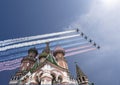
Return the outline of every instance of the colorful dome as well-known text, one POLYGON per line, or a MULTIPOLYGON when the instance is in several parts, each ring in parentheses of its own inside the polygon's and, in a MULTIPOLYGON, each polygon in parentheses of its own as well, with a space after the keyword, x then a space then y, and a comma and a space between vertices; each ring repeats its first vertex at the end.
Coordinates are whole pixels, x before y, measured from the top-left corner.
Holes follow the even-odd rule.
POLYGON ((54 49, 53 55, 56 56, 57 53, 63 53, 63 55, 65 55, 65 51, 62 47, 58 46, 54 49))
POLYGON ((28 54, 32 52, 36 53, 37 56, 38 52, 36 48, 31 48, 28 50, 28 54))
POLYGON ((45 52, 41 53, 41 55, 40 53, 39 58, 46 57, 49 55, 45 52))

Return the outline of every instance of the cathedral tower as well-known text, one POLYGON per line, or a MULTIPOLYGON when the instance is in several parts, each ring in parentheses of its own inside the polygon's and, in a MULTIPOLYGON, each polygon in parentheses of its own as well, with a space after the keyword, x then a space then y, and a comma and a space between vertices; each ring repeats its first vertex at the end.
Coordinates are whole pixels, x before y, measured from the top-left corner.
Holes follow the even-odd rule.
POLYGON ((88 79, 86 75, 85 75, 77 64, 76 63, 76 68, 77 80, 79 85, 90 85, 88 83, 88 79))
POLYGON ((62 67, 66 69, 68 69, 68 66, 66 60, 64 56, 65 54, 65 50, 59 46, 57 46, 54 50, 53 54, 57 61, 59 66, 62 67))
POLYGON ((28 50, 28 55, 21 60, 21 64, 19 69, 17 73, 16 71, 16 73, 11 79, 9 83, 9 85, 17 85, 19 81, 19 79, 27 73, 28 73, 28 72, 34 64, 36 60, 36 58, 35 58, 38 54, 38 50, 37 52, 36 48, 32 48, 28 50))
POLYGON ((36 48, 32 48, 28 50, 28 56, 24 57, 21 62, 20 70, 22 71, 26 71, 30 70, 30 69, 34 64, 36 60, 36 56, 38 55, 38 52, 36 48))

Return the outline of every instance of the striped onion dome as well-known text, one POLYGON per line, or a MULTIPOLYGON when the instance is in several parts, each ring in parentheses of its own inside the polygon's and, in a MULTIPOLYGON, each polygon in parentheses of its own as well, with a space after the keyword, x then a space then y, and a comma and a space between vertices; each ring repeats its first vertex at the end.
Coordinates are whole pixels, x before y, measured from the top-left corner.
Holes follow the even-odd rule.
POLYGON ((57 53, 63 53, 61 54, 65 55, 65 51, 62 47, 58 46, 54 49, 53 54, 55 57, 57 53))

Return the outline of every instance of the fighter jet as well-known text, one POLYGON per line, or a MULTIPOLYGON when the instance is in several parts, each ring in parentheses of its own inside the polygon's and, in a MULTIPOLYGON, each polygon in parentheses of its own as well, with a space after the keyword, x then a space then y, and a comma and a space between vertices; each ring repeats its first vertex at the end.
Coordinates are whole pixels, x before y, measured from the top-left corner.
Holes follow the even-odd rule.
POLYGON ((95 41, 93 45, 96 46, 96 45, 95 41))
POLYGON ((100 46, 96 47, 99 49, 100 49, 100 46))
POLYGON ((79 29, 77 27, 76 31, 79 32, 79 29))
POLYGON ((87 36, 83 37, 87 40, 87 36))
POLYGON ((92 40, 90 38, 89 42, 92 43, 92 40))

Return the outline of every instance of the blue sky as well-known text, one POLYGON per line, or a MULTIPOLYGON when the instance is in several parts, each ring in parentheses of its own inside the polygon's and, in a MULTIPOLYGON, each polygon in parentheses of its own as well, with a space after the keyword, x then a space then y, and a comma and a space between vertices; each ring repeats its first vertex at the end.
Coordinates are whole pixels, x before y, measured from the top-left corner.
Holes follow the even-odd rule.
MULTIPOLYGON (((61 31, 79 27, 79 29, 89 36, 89 38, 90 38, 97 42, 101 47, 101 49, 99 50, 94 51, 70 57, 67 58, 69 65, 69 69, 74 76, 75 72, 75 66, 74 62, 76 61, 81 68, 88 76, 89 80, 95 83, 95 85, 120 85, 119 73, 120 71, 119 64, 120 64, 119 60, 120 60, 119 56, 120 54, 119 50, 120 46, 119 42, 120 40, 120 36, 119 38, 120 32, 120 7, 119 5, 120 1, 118 0, 58 0, 60 1, 55 0, 49 1, 51 0, 35 0, 37 1, 29 0, 4 0, 0 2, 0 40, 2 40, 12 38, 22 37, 26 36, 42 34, 47 33, 61 31)), ((7 85, 11 75, 15 74, 15 70, 11 71, 6 71, 0 72, 0 81, 0 85, 7 85)))

